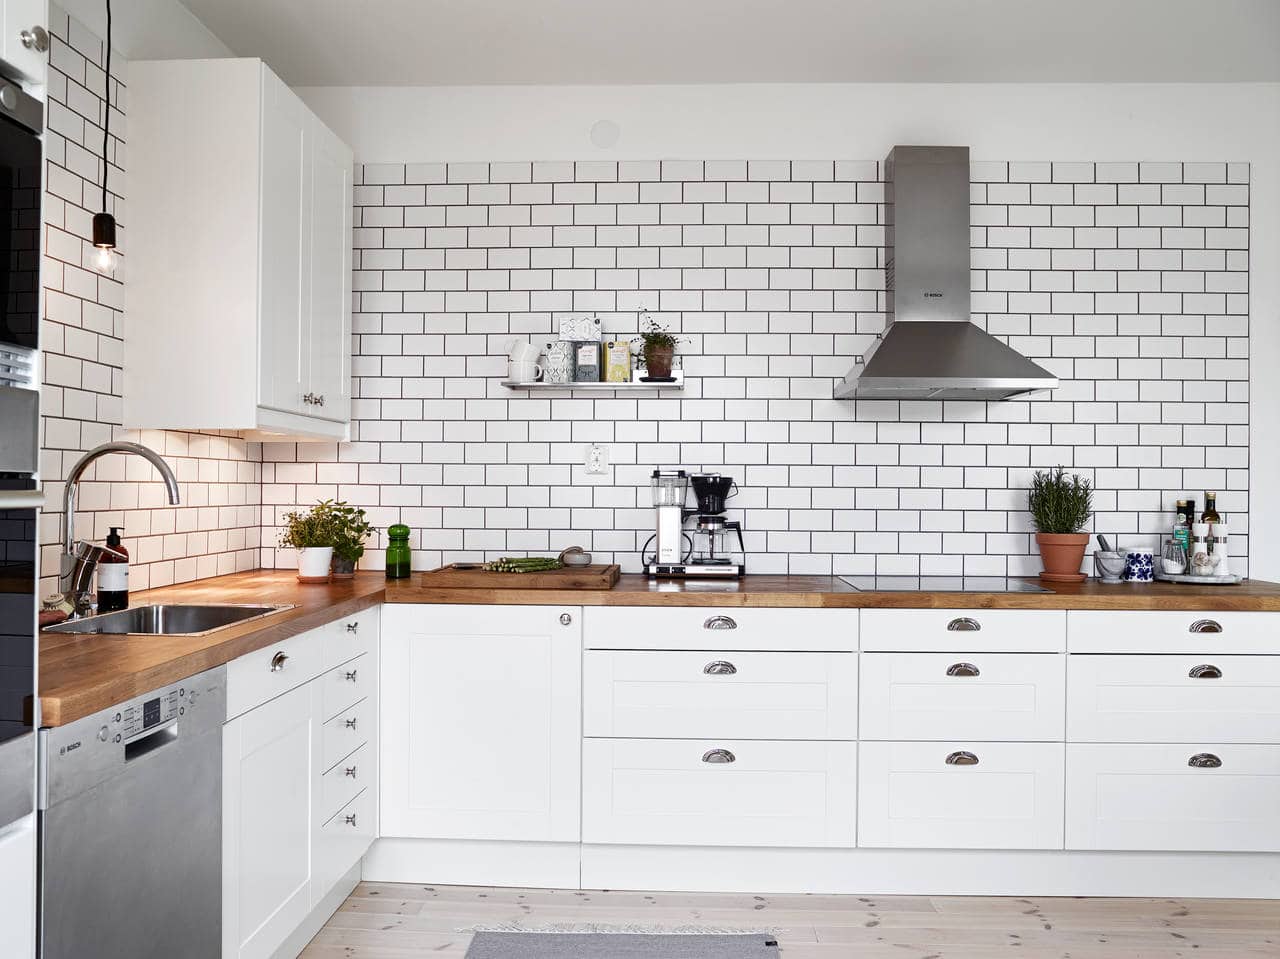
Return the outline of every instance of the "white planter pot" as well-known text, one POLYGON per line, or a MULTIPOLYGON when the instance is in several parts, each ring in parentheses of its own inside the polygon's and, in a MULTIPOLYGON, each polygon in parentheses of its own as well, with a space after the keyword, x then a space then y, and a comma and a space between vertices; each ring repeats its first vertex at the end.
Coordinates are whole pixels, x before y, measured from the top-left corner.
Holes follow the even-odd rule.
POLYGON ((311 547, 297 550, 298 568, 298 575, 300 579, 320 579, 329 577, 333 547, 311 547))

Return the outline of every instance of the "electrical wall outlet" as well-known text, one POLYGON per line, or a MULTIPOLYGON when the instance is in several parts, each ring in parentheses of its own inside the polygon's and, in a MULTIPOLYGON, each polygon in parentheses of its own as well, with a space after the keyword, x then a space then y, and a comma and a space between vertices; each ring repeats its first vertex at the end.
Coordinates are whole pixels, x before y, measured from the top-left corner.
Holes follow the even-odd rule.
POLYGON ((608 446, 601 444, 592 444, 588 447, 586 459, 586 473, 593 475, 602 475, 608 473, 608 446))

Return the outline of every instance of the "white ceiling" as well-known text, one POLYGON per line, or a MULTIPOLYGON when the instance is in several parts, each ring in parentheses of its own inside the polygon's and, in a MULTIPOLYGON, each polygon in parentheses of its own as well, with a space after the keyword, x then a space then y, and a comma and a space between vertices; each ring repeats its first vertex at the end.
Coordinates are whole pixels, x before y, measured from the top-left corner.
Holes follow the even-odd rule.
POLYGON ((474 84, 502 83, 587 84, 757 82, 1280 81, 1280 0, 361 0, 182 0, 211 31, 239 55, 263 57, 289 84, 310 86, 474 84))

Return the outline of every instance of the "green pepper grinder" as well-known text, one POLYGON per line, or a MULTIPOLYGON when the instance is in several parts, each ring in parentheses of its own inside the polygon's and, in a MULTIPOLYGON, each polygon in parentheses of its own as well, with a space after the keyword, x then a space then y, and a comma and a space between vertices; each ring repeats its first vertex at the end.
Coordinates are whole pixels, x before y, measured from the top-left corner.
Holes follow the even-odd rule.
POLYGON ((409 577, 411 572, 411 549, 409 544, 410 528, 403 524, 394 524, 388 528, 389 543, 386 550, 386 579, 399 579, 409 577))

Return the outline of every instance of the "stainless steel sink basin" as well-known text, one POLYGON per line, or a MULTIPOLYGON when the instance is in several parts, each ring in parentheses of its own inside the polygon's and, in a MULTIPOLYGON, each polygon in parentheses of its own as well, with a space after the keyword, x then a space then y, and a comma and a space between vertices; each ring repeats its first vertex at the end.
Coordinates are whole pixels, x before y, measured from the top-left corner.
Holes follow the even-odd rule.
POLYGON ((128 634, 161 635, 187 635, 205 633, 278 612, 292 607, 288 605, 148 605, 74 620, 47 627, 43 632, 54 633, 123 635, 128 634))

